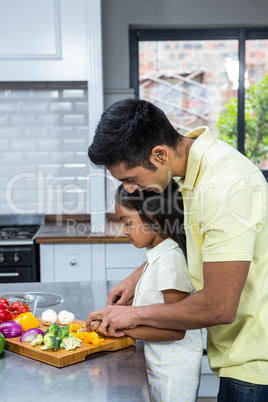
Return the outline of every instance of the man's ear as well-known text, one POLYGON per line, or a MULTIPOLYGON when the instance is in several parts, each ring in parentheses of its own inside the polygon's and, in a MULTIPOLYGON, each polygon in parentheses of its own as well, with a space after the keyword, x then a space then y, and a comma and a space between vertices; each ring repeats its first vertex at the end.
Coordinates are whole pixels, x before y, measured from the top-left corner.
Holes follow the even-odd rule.
POLYGON ((166 146, 160 145, 156 145, 151 151, 151 161, 154 162, 152 161, 159 163, 163 165, 168 162, 169 158, 168 154, 168 150, 166 146))

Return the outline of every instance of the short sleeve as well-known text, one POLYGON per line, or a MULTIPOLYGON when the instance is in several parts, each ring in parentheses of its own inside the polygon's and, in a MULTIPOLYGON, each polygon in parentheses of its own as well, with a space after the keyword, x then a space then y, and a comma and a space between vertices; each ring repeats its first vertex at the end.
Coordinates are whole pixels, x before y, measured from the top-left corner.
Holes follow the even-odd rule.
POLYGON ((266 215, 266 188, 264 184, 251 188, 243 182, 237 183, 224 183, 213 183, 213 191, 207 190, 203 196, 203 214, 199 214, 200 219, 199 224, 199 236, 203 238, 202 253, 204 262, 227 261, 251 261, 253 257, 256 233, 262 229, 262 222, 266 215), (225 190, 223 194, 223 187, 225 190))
POLYGON ((167 252, 156 261, 157 285, 158 291, 162 291, 168 289, 175 289, 179 291, 188 292, 193 292, 194 289, 190 279, 187 263, 183 254, 181 250, 174 249, 167 252))

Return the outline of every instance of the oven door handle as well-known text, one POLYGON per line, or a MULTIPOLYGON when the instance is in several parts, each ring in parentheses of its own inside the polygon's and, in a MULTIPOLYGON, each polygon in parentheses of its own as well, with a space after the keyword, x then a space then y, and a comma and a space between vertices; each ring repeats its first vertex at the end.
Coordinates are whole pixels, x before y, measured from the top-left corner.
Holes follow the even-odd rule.
POLYGON ((0 273, 0 277, 18 277, 19 275, 19 273, 17 272, 13 272, 15 273, 0 273))

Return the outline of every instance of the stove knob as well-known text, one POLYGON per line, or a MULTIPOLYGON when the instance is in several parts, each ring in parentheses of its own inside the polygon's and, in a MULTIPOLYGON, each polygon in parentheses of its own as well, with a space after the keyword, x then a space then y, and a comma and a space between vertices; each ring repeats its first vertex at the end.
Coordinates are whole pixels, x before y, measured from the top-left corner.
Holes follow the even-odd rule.
POLYGON ((20 257, 16 254, 18 253, 15 253, 13 259, 14 262, 17 263, 20 261, 20 257))
POLYGON ((0 263, 4 263, 5 262, 5 258, 2 252, 0 255, 0 263))

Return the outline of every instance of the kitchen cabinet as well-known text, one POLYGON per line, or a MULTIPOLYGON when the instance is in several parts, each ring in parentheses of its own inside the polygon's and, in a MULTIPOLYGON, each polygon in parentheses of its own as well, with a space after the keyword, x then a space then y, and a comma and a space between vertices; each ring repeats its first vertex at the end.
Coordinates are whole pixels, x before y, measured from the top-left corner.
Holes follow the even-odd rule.
POLYGON ((139 249, 135 248, 132 244, 106 244, 106 277, 107 281, 120 281, 129 275, 147 259, 145 249, 139 249))
POLYGON ((212 397, 216 398, 219 388, 219 381, 218 377, 214 374, 210 368, 207 356, 205 354, 202 358, 201 375, 199 391, 198 396, 201 397, 211 398, 212 397))
POLYGON ((74 244, 40 244, 40 274, 41 282, 56 282, 79 281, 97 281, 101 280, 110 281, 120 281, 126 277, 144 262, 146 258, 146 253, 144 249, 140 250, 127 243, 111 243, 107 244, 103 243, 78 243, 74 244))
POLYGON ((87 81, 88 77, 87 60, 88 55, 87 34, 87 0, 26 0, 22 1, 18 0, 8 1, 0 0, 1 12, 0 39, 0 59, 1 81, 87 81))
POLYGON ((69 245, 59 244, 57 245, 49 244, 47 245, 41 245, 40 250, 40 278, 41 282, 61 282, 84 281, 91 281, 92 277, 91 268, 91 244, 67 244, 69 245))

